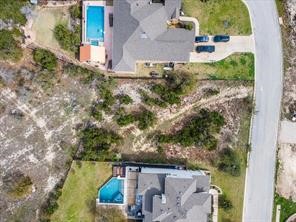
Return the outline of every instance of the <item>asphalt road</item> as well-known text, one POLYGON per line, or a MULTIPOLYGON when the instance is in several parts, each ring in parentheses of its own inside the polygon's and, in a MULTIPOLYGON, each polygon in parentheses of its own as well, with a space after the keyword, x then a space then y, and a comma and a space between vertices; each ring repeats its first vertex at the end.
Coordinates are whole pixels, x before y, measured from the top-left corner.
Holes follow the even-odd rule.
POLYGON ((274 0, 245 0, 249 9, 252 22, 255 39, 255 50, 256 54, 255 69, 256 76, 255 79, 255 98, 256 102, 251 134, 251 149, 247 174, 245 192, 243 222, 271 222, 272 215, 276 154, 278 128, 279 124, 281 96, 282 96, 282 71, 283 73, 281 38, 280 30, 275 2, 274 0))

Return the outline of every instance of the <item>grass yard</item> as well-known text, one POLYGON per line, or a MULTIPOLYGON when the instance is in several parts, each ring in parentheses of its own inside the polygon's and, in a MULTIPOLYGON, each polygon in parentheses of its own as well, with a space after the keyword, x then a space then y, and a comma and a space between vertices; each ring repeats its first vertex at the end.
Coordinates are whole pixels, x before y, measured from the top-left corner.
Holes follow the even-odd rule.
POLYGON ((71 168, 62 190, 62 194, 58 201, 59 208, 55 212, 52 216, 51 219, 52 222, 61 222, 94 221, 95 217, 95 200, 97 195, 97 191, 100 186, 111 176, 111 165, 107 163, 97 162, 92 162, 80 161, 82 162, 73 161, 71 168))
MULTIPOLYGON (((285 222, 289 217, 295 213, 296 213, 296 203, 291 200, 285 198, 280 196, 276 193, 275 196, 274 205, 274 209, 276 209, 276 205, 281 205, 280 222, 285 222)), ((275 210, 274 211, 275 213, 275 210)))
POLYGON ((198 79, 227 80, 254 80, 254 54, 250 53, 236 53, 220 61, 212 63, 188 63, 180 68, 192 73, 198 74, 198 79))
POLYGON ((209 0, 205 1, 197 0, 183 0, 183 9, 186 16, 194 17, 197 18, 200 24, 200 34, 208 34, 212 35, 217 34, 242 35, 250 35, 252 32, 250 20, 248 10, 245 4, 240 0, 209 0))
POLYGON ((66 23, 66 24, 69 22, 70 18, 68 7, 59 7, 55 8, 42 8, 37 10, 37 15, 35 19, 34 17, 34 22, 32 28, 32 29, 36 36, 36 43, 41 45, 53 49, 61 50, 61 48, 58 43, 54 36, 54 28, 57 24, 66 23))

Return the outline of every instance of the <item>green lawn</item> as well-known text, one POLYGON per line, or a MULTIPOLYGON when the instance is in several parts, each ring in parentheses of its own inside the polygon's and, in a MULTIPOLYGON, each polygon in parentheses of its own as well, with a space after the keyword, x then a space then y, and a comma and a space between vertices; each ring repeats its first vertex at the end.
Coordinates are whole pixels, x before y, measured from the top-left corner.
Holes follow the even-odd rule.
POLYGON ((281 205, 280 222, 285 222, 292 214, 296 213, 296 203, 291 200, 285 199, 286 198, 279 196, 276 192, 275 196, 274 205, 274 209, 276 209, 276 205, 281 205))
POLYGON ((197 74, 199 79, 211 79, 215 80, 219 79, 226 80, 254 80, 254 54, 250 53, 236 53, 220 61, 212 63, 189 63, 180 68, 192 73, 197 74))
POLYGON ((201 0, 183 0, 183 9, 186 16, 196 17, 200 24, 200 34, 208 34, 212 35, 217 34, 243 35, 250 35, 252 31, 251 30, 251 25, 249 15, 247 8, 244 3, 240 0, 206 0, 202 2, 201 0))
POLYGON ((100 186, 111 176, 111 165, 107 163, 97 162, 91 162, 81 161, 81 167, 77 161, 73 161, 71 168, 62 190, 62 194, 58 201, 59 208, 55 212, 52 216, 51 219, 52 222, 72 222, 83 221, 87 222, 94 221, 95 215, 95 200, 97 195, 97 191, 100 186))

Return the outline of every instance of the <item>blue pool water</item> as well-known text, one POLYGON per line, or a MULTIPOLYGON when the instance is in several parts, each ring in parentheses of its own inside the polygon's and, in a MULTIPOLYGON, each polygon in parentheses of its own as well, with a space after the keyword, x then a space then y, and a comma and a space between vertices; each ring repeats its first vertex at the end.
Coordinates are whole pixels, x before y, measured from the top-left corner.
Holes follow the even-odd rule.
POLYGON ((119 204, 123 203, 123 190, 124 186, 123 181, 124 180, 113 177, 107 182, 107 183, 103 185, 99 191, 98 195, 101 203, 114 203, 119 204))
POLYGON ((104 7, 102 6, 88 6, 86 16, 87 16, 86 23, 86 37, 87 41, 93 42, 93 43, 97 44, 97 41, 103 42, 104 40, 104 7))

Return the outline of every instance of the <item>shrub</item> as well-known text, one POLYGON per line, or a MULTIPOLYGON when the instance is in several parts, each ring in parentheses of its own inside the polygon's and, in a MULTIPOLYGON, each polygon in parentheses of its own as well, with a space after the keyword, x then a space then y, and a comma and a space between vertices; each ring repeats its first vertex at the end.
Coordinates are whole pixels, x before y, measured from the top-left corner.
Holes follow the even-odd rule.
POLYGON ((78 46, 80 45, 81 39, 81 30, 80 26, 76 26, 74 31, 69 30, 64 24, 60 24, 54 27, 54 35, 62 49, 76 53, 78 52, 78 46))
POLYGON ((118 144, 121 140, 122 138, 118 135, 115 132, 93 126, 82 130, 81 135, 81 141, 83 146, 83 150, 81 154, 83 160, 96 160, 100 159, 101 156, 108 155, 108 152, 110 148, 113 144, 118 144))
POLYGON ((219 196, 218 200, 218 204, 219 208, 221 208, 225 210, 229 210, 233 207, 232 203, 227 197, 225 194, 223 194, 219 196))
POLYGON ((93 71, 82 67, 81 66, 77 66, 73 64, 66 64, 68 65, 64 66, 64 73, 70 76, 77 77, 84 83, 87 84, 91 82, 96 79, 101 79, 105 76, 104 75, 98 72, 93 71))
POLYGON ((101 108, 98 104, 93 104, 92 108, 91 109, 91 116, 93 117, 98 121, 102 121, 103 118, 101 108))
POLYGON ((3 178, 4 190, 5 190, 11 195, 19 198, 24 196, 28 194, 31 190, 32 184, 33 184, 30 177, 25 175, 21 172, 19 171, 15 171, 17 172, 14 172, 3 177, 5 178, 3 178))
POLYGON ((138 125, 139 129, 143 130, 153 126, 154 125, 156 121, 156 117, 154 113, 146 109, 144 109, 144 110, 137 114, 136 116, 137 122, 138 120, 138 125))
POLYGON ((205 109, 201 109, 197 116, 193 117, 181 130, 172 135, 159 135, 157 140, 161 143, 178 143, 186 147, 194 145, 203 147, 209 150, 215 149, 217 144, 217 139, 213 136, 218 133, 219 133, 221 128, 224 124, 224 117, 216 111, 210 111, 205 109))
POLYGON ((80 19, 82 16, 82 7, 78 4, 74 5, 72 5, 69 10, 70 14, 72 19, 80 19))
POLYGON ((110 107, 114 105, 115 103, 115 99, 111 91, 107 89, 103 89, 101 90, 100 91, 100 95, 102 100, 103 101, 99 103, 98 106, 102 109, 107 112, 108 112, 112 109, 110 107))
POLYGON ((119 126, 125 126, 130 124, 134 122, 135 121, 135 117, 131 114, 127 114, 125 115, 121 115, 117 117, 116 121, 119 126))
POLYGON ((0 9, 1 7, 0 14, 0 19, 6 21, 10 20, 11 18, 13 21, 13 22, 18 24, 25 25, 26 21, 26 19, 25 15, 21 13, 21 8, 27 4, 29 2, 26 0, 14 0, 8 1, 4 0, 0 0, 0 9))
POLYGON ((133 103, 133 100, 132 99, 129 95, 123 94, 119 95, 117 95, 117 98, 121 104, 123 104, 127 105, 133 103))
MULTIPOLYGON (((7 30, 0 30, 0 59, 5 60, 19 61, 23 54, 23 53, 19 43, 17 40, 15 40, 12 32, 7 30)), ((1 11, 3 11, 2 8, 1 11)))
POLYGON ((229 148, 227 148, 220 152, 220 155, 218 163, 218 169, 224 172, 228 173, 233 176, 239 176, 241 172, 240 163, 241 160, 240 159, 237 153, 233 150, 229 148))
POLYGON ((156 98, 152 98, 147 95, 142 93, 142 97, 145 103, 148 104, 157 105, 161 107, 166 107, 168 103, 169 104, 171 105, 176 104, 180 104, 181 102, 181 96, 185 95, 191 91, 195 85, 196 81, 193 77, 193 75, 191 75, 185 72, 169 72, 165 74, 165 85, 159 84, 154 84, 151 89, 152 91, 160 97, 160 99, 156 98))
POLYGON ((55 56, 52 52, 49 51, 44 49, 38 48, 39 49, 35 49, 33 53, 33 58, 36 63, 42 67, 42 69, 45 69, 49 71, 54 71, 56 68, 57 64, 57 60, 55 56))

